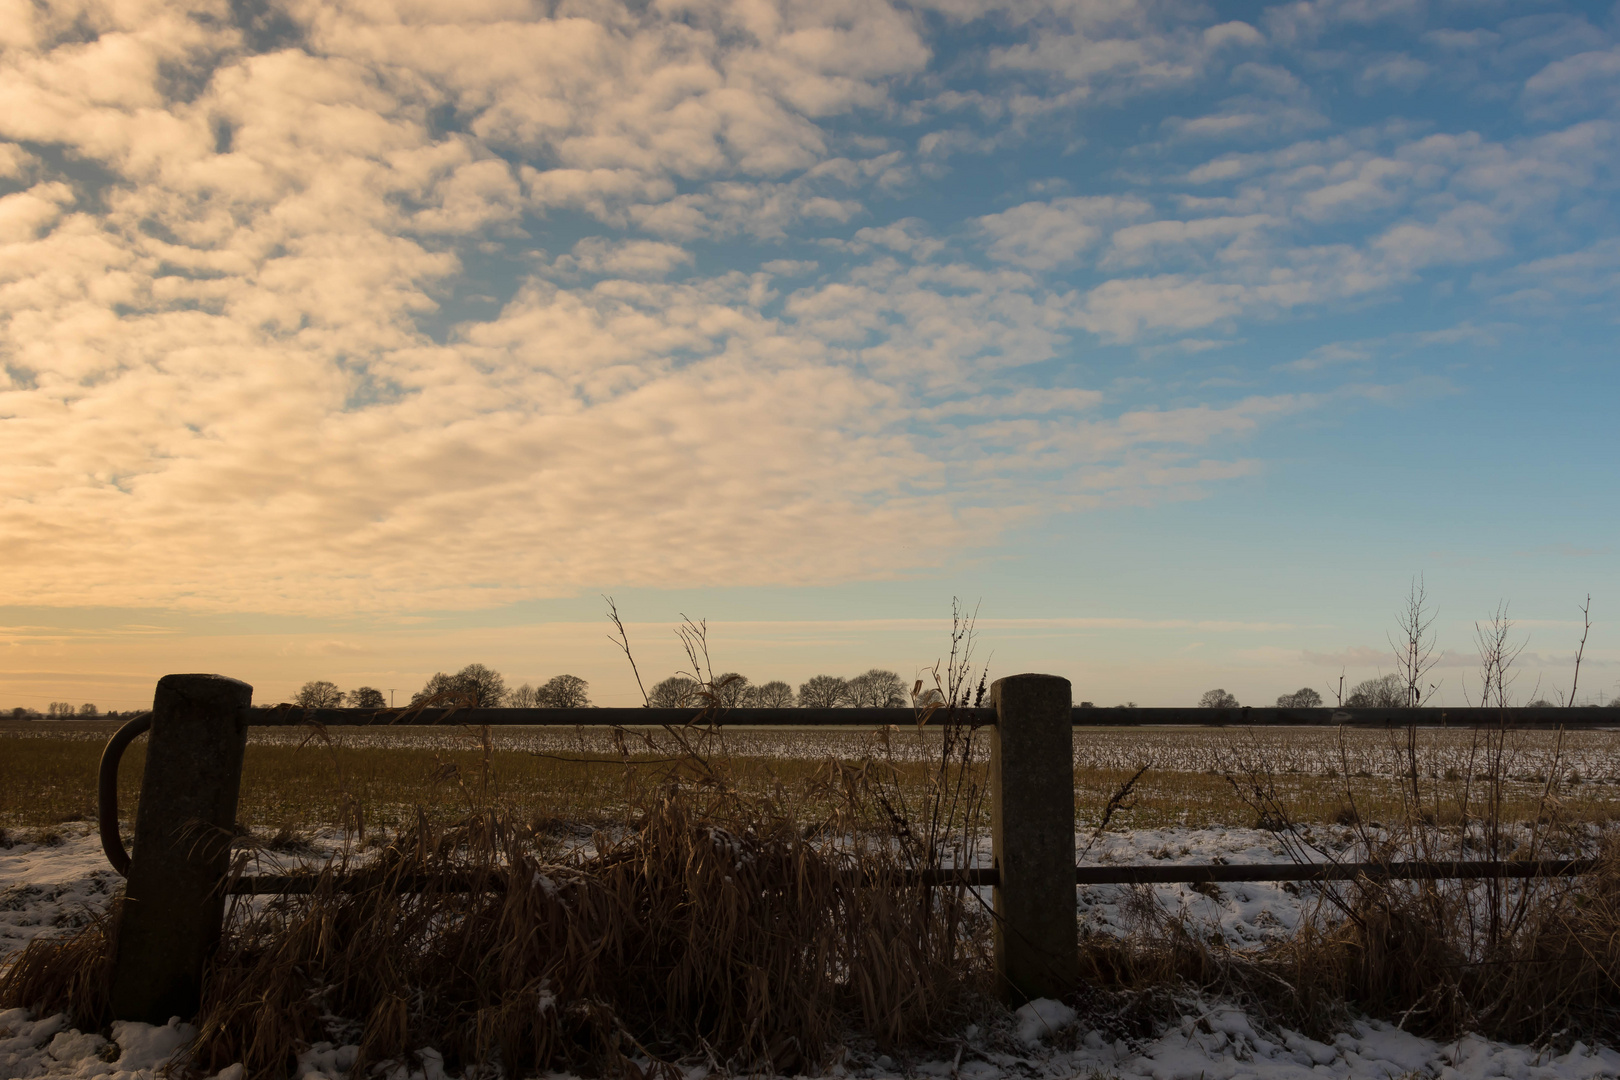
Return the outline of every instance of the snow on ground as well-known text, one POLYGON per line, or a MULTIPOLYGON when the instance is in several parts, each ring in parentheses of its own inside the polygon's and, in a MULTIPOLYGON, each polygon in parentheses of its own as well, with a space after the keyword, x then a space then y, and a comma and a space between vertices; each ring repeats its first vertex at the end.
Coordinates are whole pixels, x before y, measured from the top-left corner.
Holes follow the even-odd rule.
MULTIPOLYGON (((841 1078, 933 1077, 966 1080, 1304 1080, 1591 1080, 1620 1076, 1620 1051, 1577 1044, 1561 1055, 1469 1036, 1446 1044, 1419 1038, 1380 1021, 1360 1022, 1325 1044, 1286 1030, 1270 1033, 1258 1028, 1242 1010, 1217 1004, 1186 1015, 1156 1038, 1132 1043, 1105 1040, 1094 1032, 1081 1036, 1077 1050, 1054 1050, 1047 1044, 1075 1025, 1074 1011, 1056 1002, 1042 1001, 1025 1007, 1014 1020, 1025 1051, 1011 1055, 970 1027, 959 1055, 899 1067, 887 1056, 832 1067, 828 1075, 841 1078)), ((150 1080, 193 1033, 189 1025, 174 1022, 163 1027, 115 1022, 109 1037, 69 1029, 61 1015, 35 1020, 19 1009, 0 1013, 0 1076, 22 1080, 44 1077, 90 1080, 150 1080)), ((320 1043, 299 1053, 295 1080, 347 1080, 346 1068, 355 1060, 356 1047, 320 1043)), ((426 1047, 414 1062, 375 1073, 379 1080, 447 1080, 443 1059, 426 1047)), ((214 1080, 241 1080, 241 1066, 229 1066, 214 1080)), ((688 1071, 689 1080, 701 1080, 709 1074, 701 1068, 688 1071)), ((546 1080, 570 1080, 553 1074, 546 1080)))
POLYGON ((84 825, 68 825, 44 834, 52 839, 45 843, 22 841, 0 849, 0 964, 40 934, 85 924, 92 913, 104 912, 121 878, 110 868, 95 832, 84 825))
MULTIPOLYGON (((1008 1018, 999 1038, 970 1027, 960 1042, 962 1052, 948 1059, 911 1062, 903 1069, 886 1057, 850 1060, 830 1072, 838 1077, 883 1078, 904 1075, 970 1080, 1109 1080, 1341 1080, 1495 1080, 1590 1080, 1620 1077, 1620 1051, 1578 1044, 1563 1055, 1471 1037, 1443 1044, 1413 1036, 1381 1021, 1361 1021, 1329 1043, 1318 1043, 1294 1032, 1269 1030, 1229 1004, 1207 1001, 1186 1006, 1187 1014, 1153 1039, 1109 1042, 1095 1032, 1076 1033, 1074 1012, 1058 1002, 1035 1002, 1008 1018)), ((108 868, 92 829, 68 825, 57 843, 21 842, 0 850, 0 965, 40 933, 83 924, 93 913, 105 910, 119 878, 108 868)), ((0 1080, 69 1077, 85 1080, 152 1080, 193 1031, 177 1020, 163 1027, 118 1022, 106 1033, 76 1032, 62 1015, 36 1018, 22 1010, 0 1011, 0 1080)), ((1196 891, 1184 886, 1154 886, 1158 904, 1239 942, 1255 942, 1290 931, 1312 899, 1276 883, 1243 883, 1196 891)), ((1286 862, 1276 837, 1261 830, 1143 830, 1078 841, 1086 862, 1286 862)), ((1081 891, 1082 918, 1096 929, 1118 931, 1130 924, 1130 891, 1124 886, 1102 886, 1081 891)), ((320 1043, 299 1049, 295 1080, 346 1080, 357 1048, 320 1043)), ((425 1047, 415 1061, 376 1075, 377 1080, 446 1080, 442 1057, 425 1047)), ((1330 849, 1348 840, 1326 830, 1317 839, 1330 849)), ((242 1080, 239 1066, 219 1072, 216 1080, 242 1080)), ((336 837, 319 837, 313 857, 330 848, 336 837)))
MULTIPOLYGON (((1314 886, 1283 882, 1246 882, 1197 885, 1168 884, 1149 887, 1161 910, 1184 917, 1187 924, 1236 947, 1252 946, 1292 933, 1318 896, 1314 886)), ((1204 829, 1168 828, 1105 834, 1094 842, 1082 836, 1077 843, 1077 861, 1083 864, 1196 863, 1270 864, 1292 862, 1274 833, 1257 829, 1217 827, 1204 829)), ((1085 887, 1078 894, 1083 928, 1120 933, 1130 928, 1135 886, 1110 885, 1085 887)), ((1312 841, 1340 858, 1353 857, 1354 838, 1347 830, 1321 829, 1306 833, 1312 841)))

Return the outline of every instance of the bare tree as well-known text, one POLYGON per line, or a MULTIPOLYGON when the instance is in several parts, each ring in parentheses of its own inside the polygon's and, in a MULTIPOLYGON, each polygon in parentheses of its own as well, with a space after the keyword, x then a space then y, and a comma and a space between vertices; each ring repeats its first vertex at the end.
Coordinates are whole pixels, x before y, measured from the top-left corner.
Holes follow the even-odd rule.
POLYGON ((757 707, 768 708, 792 708, 795 703, 794 692, 789 684, 780 680, 772 680, 755 688, 754 703, 757 707))
POLYGON ((1581 665, 1584 654, 1584 649, 1590 630, 1590 611, 1591 597, 1588 593, 1585 604, 1581 608, 1583 615, 1583 633, 1576 653, 1570 694, 1566 706, 1574 707, 1581 665))
POLYGON ((875 668, 848 680, 849 703, 855 707, 897 708, 908 705, 906 689, 897 673, 875 668))
POLYGON ((697 704, 700 687, 696 681, 686 676, 676 675, 666 679, 655 685, 647 695, 648 706, 655 708, 682 708, 693 707, 697 704))
POLYGON ((85 703, 80 705, 78 711, 78 715, 82 717, 93 717, 99 715, 99 711, 96 705, 92 703, 85 703))
POLYGON ((482 664, 473 663, 453 675, 440 672, 431 677, 422 690, 413 696, 412 705, 438 697, 443 702, 453 701, 461 707, 486 708, 500 707, 505 701, 506 689, 503 676, 482 664))
POLYGON ((1400 708, 1410 704, 1409 685, 1401 676, 1392 673, 1365 680, 1353 686, 1343 703, 1346 708, 1400 708))
POLYGON ((1278 708, 1317 708, 1323 706, 1322 697, 1315 689, 1308 687, 1303 687, 1292 693, 1279 696, 1276 703, 1278 708))
POLYGON ((1235 708, 1239 707, 1238 699, 1226 690, 1217 688, 1205 692, 1199 699, 1198 706, 1202 708, 1235 708))
POLYGON ((540 707, 539 696, 539 690, 526 682, 517 688, 508 692, 507 703, 508 707, 517 708, 533 708, 540 707))
POLYGON ((1388 638, 1395 656, 1397 676, 1404 686, 1404 705, 1414 707, 1422 706, 1438 690, 1438 683, 1425 685, 1428 674, 1440 659, 1435 654, 1435 634, 1432 628, 1437 614, 1427 599, 1424 579, 1420 576, 1412 581, 1404 608, 1396 615, 1400 635, 1388 638))
POLYGON ((444 672, 437 672, 427 680, 421 690, 412 695, 411 704, 416 705, 428 700, 437 699, 442 703, 457 693, 454 676, 444 672))
POLYGON ((727 708, 739 707, 748 703, 752 689, 748 677, 736 672, 727 672, 714 677, 711 690, 719 706, 727 708))
POLYGON ((1507 690, 1517 678, 1512 666, 1528 642, 1528 636, 1515 644, 1512 640, 1513 621, 1510 617, 1508 604, 1504 601, 1500 603, 1487 624, 1475 623, 1476 645, 1479 656, 1482 682, 1480 704, 1483 708, 1493 705, 1504 709, 1508 702, 1507 690))
POLYGON ((296 696, 296 703, 303 708, 336 708, 342 706, 343 694, 334 683, 324 680, 310 680, 303 685, 296 696))
POLYGON ((374 710, 385 708, 388 704, 381 690, 371 687, 361 687, 347 693, 346 700, 348 707, 374 710))
POLYGON ((504 676, 482 664, 474 663, 467 666, 457 673, 455 678, 459 686, 474 697, 473 706, 483 708, 500 707, 504 703, 506 692, 504 676))
POLYGON ((564 674, 553 677, 535 693, 540 707, 557 708, 581 708, 589 706, 588 683, 585 679, 569 674, 564 674))
POLYGON ((830 675, 818 675, 812 677, 798 689, 798 703, 800 708, 829 708, 845 706, 849 703, 850 691, 848 681, 841 677, 830 675))

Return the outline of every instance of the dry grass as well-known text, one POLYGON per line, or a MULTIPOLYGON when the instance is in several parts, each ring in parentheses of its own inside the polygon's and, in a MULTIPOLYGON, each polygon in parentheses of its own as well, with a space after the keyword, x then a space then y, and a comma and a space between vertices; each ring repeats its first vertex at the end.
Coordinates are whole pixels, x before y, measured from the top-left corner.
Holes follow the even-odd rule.
POLYGON ((1344 907, 1329 903, 1291 937, 1249 951, 1229 948, 1177 913, 1161 908, 1146 887, 1135 890, 1136 924, 1128 935, 1089 934, 1081 940, 1082 980, 1095 996, 1094 1013, 1105 1023, 1119 1013, 1151 1021, 1177 1012, 1169 996, 1189 990, 1247 1004, 1256 1019, 1327 1039, 1358 1014, 1384 1018, 1416 1033, 1447 1041, 1472 1032, 1496 1039, 1567 1048, 1577 1040, 1612 1045, 1620 1040, 1620 861, 1611 847, 1600 872, 1578 879, 1530 881, 1509 892, 1523 917, 1491 936, 1469 922, 1485 908, 1481 882, 1355 883, 1338 892, 1344 907))
MULTIPOLYGON (((1439 780, 1414 731, 1391 735, 1404 752, 1404 775, 1377 789, 1378 809, 1368 806, 1365 782, 1340 776, 1337 797, 1356 842, 1350 857, 1364 861, 1501 860, 1598 856, 1599 869, 1582 877, 1378 882, 1365 879, 1324 887, 1294 936, 1247 952, 1230 949, 1158 906, 1146 888, 1135 893, 1134 928, 1125 938, 1090 937, 1082 949, 1090 982, 1139 996, 1185 985, 1249 1001, 1278 1022, 1324 1036, 1357 1010, 1396 1021, 1406 1029, 1448 1040, 1473 1031, 1498 1039, 1567 1046, 1578 1039, 1611 1044, 1620 1039, 1620 837, 1607 816, 1593 815, 1556 744, 1540 783, 1527 795, 1506 730, 1475 732, 1466 768, 1439 780)), ((1333 862, 1338 856, 1317 844, 1290 801, 1295 789, 1273 771, 1266 755, 1234 741, 1225 780, 1256 819, 1268 822, 1282 844, 1298 861, 1333 862)))
POLYGON ((497 813, 479 814, 447 829, 423 819, 380 853, 386 880, 366 892, 285 898, 257 911, 238 904, 208 987, 196 1064, 210 1070, 243 1060, 253 1075, 269 1075, 285 1065, 289 1047, 333 1037, 325 1016, 359 1018, 361 1057, 355 1068, 431 1043, 454 1064, 499 1063, 508 1071, 587 1068, 623 1072, 630 1063, 710 1057, 735 1070, 794 1069, 818 1064, 850 1022, 889 1040, 907 1039, 940 1019, 984 969, 983 958, 962 947, 974 939, 954 932, 966 902, 960 890, 862 888, 848 870, 892 875, 899 867, 892 851, 842 848, 806 837, 806 823, 788 809, 677 784, 650 801, 633 830, 559 860, 548 843, 497 813), (419 873, 502 879, 504 892, 398 894, 386 878, 419 873))

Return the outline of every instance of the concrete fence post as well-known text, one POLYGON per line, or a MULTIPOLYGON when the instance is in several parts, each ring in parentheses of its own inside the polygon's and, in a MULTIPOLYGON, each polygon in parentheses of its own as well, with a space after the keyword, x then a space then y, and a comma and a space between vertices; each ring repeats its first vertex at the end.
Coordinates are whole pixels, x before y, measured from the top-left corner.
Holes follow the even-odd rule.
POLYGON ((111 1004, 114 1019, 164 1024, 174 1015, 189 1019, 198 1012, 204 964, 220 938, 224 900, 221 884, 229 869, 229 845, 234 832, 252 689, 245 683, 215 674, 166 675, 157 686, 126 891, 117 922, 111 1004))
POLYGON ((1072 698, 1069 680, 1050 675, 1022 674, 996 680, 991 691, 998 718, 992 738, 991 782, 993 859, 1000 876, 995 895, 994 957, 999 990, 1014 1006, 1041 997, 1058 998, 1076 989, 1079 978, 1075 860, 1075 819, 1072 698))

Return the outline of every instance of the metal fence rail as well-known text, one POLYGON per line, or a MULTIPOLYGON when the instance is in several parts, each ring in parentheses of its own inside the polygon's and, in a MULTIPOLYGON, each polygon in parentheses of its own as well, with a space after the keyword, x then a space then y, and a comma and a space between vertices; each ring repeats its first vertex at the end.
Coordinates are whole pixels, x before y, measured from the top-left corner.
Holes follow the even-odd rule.
MULTIPOLYGON (((1448 727, 1508 726, 1517 728, 1620 727, 1620 707, 1565 707, 1361 709, 1205 708, 1106 708, 1070 707, 1074 726, 1259 726, 1448 727)), ((313 722, 325 726, 465 725, 570 727, 686 725, 697 713, 697 709, 604 708, 306 709, 292 705, 252 708, 249 723, 255 726, 287 726, 313 722)), ((915 723, 918 713, 910 708, 732 708, 706 715, 703 722, 729 726, 902 726, 915 723)), ((995 708, 957 708, 952 715, 965 722, 994 724, 995 708)))
MULTIPOLYGON (((1567 860, 1450 861, 1381 863, 1263 864, 1080 865, 1075 868, 1075 886, 1126 884, 1186 884, 1262 882, 1342 882, 1349 881, 1527 879, 1578 876, 1595 872, 1601 865, 1598 859, 1567 860)), ((441 893, 504 892, 509 884, 506 873, 433 875, 417 874, 386 875, 362 871, 340 876, 315 873, 245 876, 226 883, 226 895, 309 895, 319 892, 357 892, 380 888, 399 893, 441 893)), ((996 868, 937 868, 879 876, 856 870, 846 872, 850 884, 866 887, 908 887, 966 885, 972 887, 1000 887, 1000 873, 996 868)))

